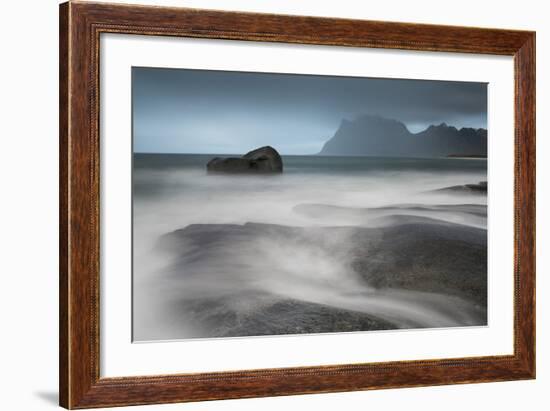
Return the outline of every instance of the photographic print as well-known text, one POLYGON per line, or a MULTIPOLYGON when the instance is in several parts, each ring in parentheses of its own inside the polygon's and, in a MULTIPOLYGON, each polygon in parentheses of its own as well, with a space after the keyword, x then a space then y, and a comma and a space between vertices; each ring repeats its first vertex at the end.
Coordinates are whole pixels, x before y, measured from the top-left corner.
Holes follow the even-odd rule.
POLYGON ((132 86, 133 169, 132 174, 133 265, 133 341, 139 342, 201 338, 219 338, 482 326, 487 324, 487 83, 133 67, 132 86))

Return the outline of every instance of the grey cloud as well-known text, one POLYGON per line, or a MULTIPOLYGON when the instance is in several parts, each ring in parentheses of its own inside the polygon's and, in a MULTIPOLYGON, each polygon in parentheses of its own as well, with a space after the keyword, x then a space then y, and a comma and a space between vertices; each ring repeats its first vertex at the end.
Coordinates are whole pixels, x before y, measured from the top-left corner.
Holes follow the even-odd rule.
POLYGON ((244 152, 265 143, 280 147, 283 154, 309 154, 319 151, 323 143, 333 135, 343 118, 351 119, 366 112, 403 121, 414 132, 433 124, 445 123, 459 127, 487 127, 487 87, 486 83, 364 78, 193 70, 134 67, 132 72, 134 152, 235 153, 244 152))

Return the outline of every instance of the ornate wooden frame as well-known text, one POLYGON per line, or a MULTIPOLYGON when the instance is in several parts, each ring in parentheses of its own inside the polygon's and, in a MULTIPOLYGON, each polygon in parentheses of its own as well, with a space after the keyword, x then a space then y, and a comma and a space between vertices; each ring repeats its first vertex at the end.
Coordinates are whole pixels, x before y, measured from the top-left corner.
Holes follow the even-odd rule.
POLYGON ((276 15, 80 2, 70 2, 60 5, 60 352, 60 405, 69 409, 313 393, 527 379, 535 378, 535 32, 276 15), (502 356, 325 366, 171 375, 149 377, 99 378, 99 229, 99 60, 100 34, 108 32, 163 36, 192 37, 431 51, 493 54, 513 56, 515 63, 515 273, 514 355, 502 356))

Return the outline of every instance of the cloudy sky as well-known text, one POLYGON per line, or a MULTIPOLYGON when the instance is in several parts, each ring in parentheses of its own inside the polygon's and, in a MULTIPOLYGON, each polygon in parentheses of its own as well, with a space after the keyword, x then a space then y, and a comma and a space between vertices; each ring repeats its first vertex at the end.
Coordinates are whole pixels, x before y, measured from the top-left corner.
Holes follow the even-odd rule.
POLYGON ((273 145, 283 154, 313 154, 319 152, 325 141, 331 138, 344 118, 351 120, 362 114, 375 114, 401 121, 413 132, 421 131, 431 124, 445 123, 459 127, 487 127, 487 85, 483 83, 386 79, 215 71, 133 67, 132 73, 134 152, 241 154, 263 145, 273 145))

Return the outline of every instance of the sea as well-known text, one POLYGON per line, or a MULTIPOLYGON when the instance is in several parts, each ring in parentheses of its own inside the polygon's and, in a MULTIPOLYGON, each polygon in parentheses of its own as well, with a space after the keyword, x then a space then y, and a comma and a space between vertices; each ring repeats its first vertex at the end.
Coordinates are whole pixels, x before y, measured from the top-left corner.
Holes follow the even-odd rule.
POLYGON ((132 193, 133 241, 133 336, 135 341, 160 341, 193 338, 223 338, 335 332, 359 332, 426 327, 473 326, 486 325, 486 259, 487 195, 449 188, 487 181, 487 159, 474 158, 388 158, 366 157, 282 156, 284 172, 276 175, 227 175, 206 173, 206 163, 215 156, 226 157, 232 154, 168 154, 134 153, 133 158, 132 193), (435 254, 439 237, 454 260, 440 262, 435 254), (431 247, 424 257, 403 250, 416 250, 419 240, 431 247), (430 269, 430 258, 438 259, 434 266, 443 271, 448 267, 453 273, 439 272, 430 269), (464 276, 463 280, 449 279, 450 274, 464 276))

